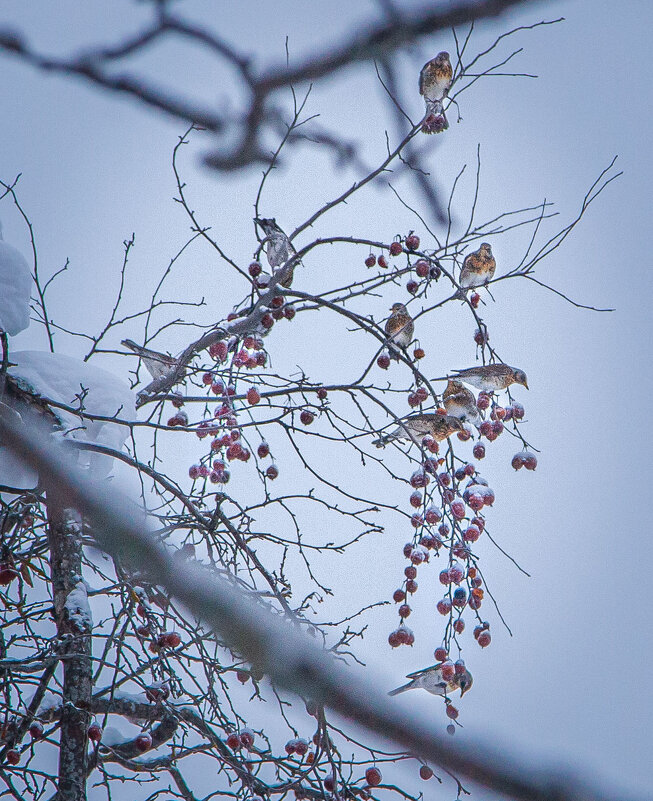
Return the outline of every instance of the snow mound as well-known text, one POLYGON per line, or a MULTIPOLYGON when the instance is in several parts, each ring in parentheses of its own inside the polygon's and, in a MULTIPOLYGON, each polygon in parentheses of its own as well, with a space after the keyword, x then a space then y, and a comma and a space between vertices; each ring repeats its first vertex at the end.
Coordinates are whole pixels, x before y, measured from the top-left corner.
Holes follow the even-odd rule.
POLYGON ((65 603, 65 607, 68 613, 68 618, 76 627, 79 632, 87 632, 91 631, 93 623, 92 616, 88 600, 88 594, 87 587, 84 581, 80 580, 68 594, 65 603))
POLYGON ((3 241, 1 222, 0 225, 0 328, 12 337, 28 327, 30 311, 29 307, 32 282, 31 271, 25 259, 17 249, 3 241))
MULTIPOLYGON (((89 414, 125 420, 136 420, 135 395, 124 382, 111 373, 69 356, 45 351, 13 351, 10 358, 14 365, 9 368, 9 374, 23 390, 40 397, 79 409, 89 414)), ((109 421, 96 421, 85 419, 71 412, 51 407, 52 412, 60 423, 66 435, 74 439, 98 444, 120 450, 129 434, 129 427, 109 421)), ((111 468, 111 457, 82 451, 79 463, 89 466, 96 476, 106 476, 111 468)))

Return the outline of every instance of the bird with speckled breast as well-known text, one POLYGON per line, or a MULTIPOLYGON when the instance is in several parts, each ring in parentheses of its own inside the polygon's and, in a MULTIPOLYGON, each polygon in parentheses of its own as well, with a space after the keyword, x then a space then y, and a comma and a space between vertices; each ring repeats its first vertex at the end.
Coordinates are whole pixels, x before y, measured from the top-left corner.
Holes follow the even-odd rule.
POLYGON ((520 369, 511 367, 502 363, 474 367, 456 371, 455 379, 471 385, 485 392, 491 393, 505 389, 515 383, 520 384, 529 389, 525 372, 520 369))
POLYGON ((461 693, 461 697, 470 689, 473 683, 473 678, 471 674, 466 668, 461 672, 456 674, 449 680, 442 677, 442 662, 427 668, 412 673, 405 676, 411 681, 389 692, 391 697, 412 689, 424 689, 433 695, 445 696, 459 689, 461 693))
MULTIPOLYGON (((262 228, 265 236, 261 244, 265 244, 268 263, 273 269, 284 265, 296 252, 289 238, 276 222, 275 218, 257 218, 253 221, 262 228)), ((295 264, 284 270, 285 274, 278 283, 285 288, 289 288, 293 282, 295 264)))
POLYGON ((424 133, 439 133, 449 127, 443 105, 443 100, 447 95, 452 82, 453 71, 449 55, 446 51, 441 51, 437 56, 426 63, 421 70, 419 80, 419 90, 425 101, 426 107, 426 114, 422 129, 424 133))
POLYGON ((480 422, 480 416, 476 401, 475 395, 459 381, 451 377, 443 394, 443 405, 448 415, 455 417, 478 426, 480 422))
MULTIPOLYGON (((406 305, 398 302, 393 304, 390 310, 391 314, 385 325, 385 332, 388 337, 389 342, 397 345, 403 349, 407 348, 412 340, 414 332, 414 324, 406 305)), ((399 361, 399 356, 397 350, 390 344, 389 348, 392 356, 399 361)))
POLYGON ((373 442, 378 449, 393 441, 400 440, 411 440, 417 444, 421 444, 422 439, 428 436, 440 442, 447 438, 457 431, 465 430, 462 422, 456 417, 434 413, 422 413, 407 418, 395 429, 387 434, 383 435, 373 442))
POLYGON ((471 253, 465 257, 461 270, 459 285, 464 289, 482 286, 492 280, 496 270, 496 261, 492 253, 491 247, 489 243, 482 243, 477 251, 471 253))

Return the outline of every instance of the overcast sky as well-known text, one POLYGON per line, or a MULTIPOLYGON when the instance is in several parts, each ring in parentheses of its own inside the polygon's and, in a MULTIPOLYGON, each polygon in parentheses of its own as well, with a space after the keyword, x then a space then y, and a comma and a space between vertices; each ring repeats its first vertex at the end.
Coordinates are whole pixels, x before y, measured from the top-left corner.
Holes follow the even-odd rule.
MULTIPOLYGON (((479 26, 476 50, 509 27, 565 16, 566 22, 518 35, 519 71, 539 74, 539 80, 496 78, 479 82, 461 97, 462 121, 434 142, 428 163, 437 186, 446 193, 463 164, 469 164, 460 195, 461 222, 470 205, 476 145, 481 144, 482 164, 479 218, 547 199, 554 201, 563 221, 575 214, 587 189, 615 154, 625 174, 602 195, 564 245, 537 269, 539 277, 582 303, 617 309, 609 315, 576 309, 548 291, 519 281, 501 283, 485 313, 492 341, 504 358, 528 372, 530 392, 515 393, 527 408, 528 438, 542 451, 535 474, 510 470, 511 443, 503 443, 487 458, 486 474, 498 496, 490 517, 502 545, 533 575, 528 580, 485 542, 484 558, 490 586, 514 634, 511 639, 495 621, 493 646, 482 653, 469 647, 476 684, 463 701, 465 730, 502 740, 544 762, 558 759, 607 777, 623 790, 650 792, 651 655, 653 651, 650 618, 651 529, 646 487, 650 487, 651 445, 646 405, 653 391, 650 368, 650 102, 650 2, 636 0, 618 6, 599 0, 529 3, 529 10, 479 26)), ((0 176, 6 183, 22 172, 18 195, 35 228, 41 269, 46 277, 70 259, 70 269, 52 289, 52 314, 63 325, 92 329, 107 315, 109 292, 115 290, 125 238, 136 235, 128 286, 135 308, 187 237, 188 224, 177 203, 169 159, 183 125, 75 80, 41 74, 6 56, 0 57, 0 176)), ((283 59, 286 34, 292 58, 341 40, 376 6, 367 2, 217 2, 186 0, 177 10, 214 27, 264 64, 283 59)), ((112 3, 3 0, 0 21, 23 31, 36 48, 61 55, 88 44, 116 42, 146 19, 144 4, 116 0, 112 3)), ((371 65, 345 71, 313 92, 308 109, 325 125, 358 142, 369 164, 382 158, 393 120, 371 65)), ((216 175, 201 167, 200 158, 212 142, 199 136, 181 157, 193 207, 228 243, 227 249, 245 266, 255 246, 251 221, 258 170, 235 176, 216 175)), ((328 381, 352 375, 369 354, 370 345, 335 322, 332 336, 314 337, 318 318, 275 330, 268 344, 279 369, 299 364, 316 380, 328 381)), ((267 187, 261 210, 291 229, 355 178, 312 150, 301 150, 267 187)), ((406 673, 430 663, 437 628, 431 600, 439 597, 435 573, 415 598, 416 647, 389 652, 385 639, 397 619, 393 608, 377 612, 362 650, 392 688, 406 673)), ((129 64, 207 103, 239 105, 233 75, 184 45, 170 43, 129 64)), ((208 302, 206 308, 186 313, 203 324, 224 317, 243 289, 200 245, 179 260, 167 296, 208 302)), ((357 234, 381 240, 419 226, 388 190, 377 189, 335 212, 310 235, 357 234)), ((434 376, 474 363, 473 325, 459 309, 448 310, 421 335, 427 354, 424 367, 434 376)), ((391 596, 403 567, 400 550, 408 532, 389 532, 361 550, 355 584, 363 602, 391 596)), ((404 100, 413 118, 422 113, 416 79, 421 63, 442 49, 455 50, 451 35, 432 36, 400 59, 404 100)), ((299 274, 306 291, 319 292, 352 274, 346 250, 317 254, 299 274)), ((28 240, 21 220, 6 199, 0 206, 5 239, 28 255, 28 240)), ((526 239, 518 233, 493 241, 499 271, 510 269, 521 257, 526 239)), ((160 348, 176 353, 187 343, 189 333, 180 327, 159 337, 160 348)), ((35 323, 11 343, 14 349, 47 347, 35 323)), ((444 725, 438 699, 407 694, 396 702, 432 704, 434 720, 444 725)), ((126 377, 131 361, 110 356, 95 363, 126 377)), ((79 341, 61 336, 57 347, 73 356, 83 354, 79 341)), ((369 310, 381 320, 392 297, 370 300, 369 310)), ((405 505, 405 488, 388 488, 389 496, 405 505)), ((408 386, 408 376, 393 367, 392 379, 408 386)), ((121 333, 138 340, 143 332, 135 326, 121 333)), ((361 467, 342 467, 354 481, 361 467)))

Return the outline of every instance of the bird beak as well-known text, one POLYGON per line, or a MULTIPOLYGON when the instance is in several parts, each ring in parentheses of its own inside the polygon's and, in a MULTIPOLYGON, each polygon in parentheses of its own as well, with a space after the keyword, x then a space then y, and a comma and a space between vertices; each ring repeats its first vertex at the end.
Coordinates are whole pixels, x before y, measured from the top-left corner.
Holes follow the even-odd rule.
POLYGON ((528 390, 529 390, 529 388, 526 380, 524 383, 525 388, 528 390))
POLYGON ((461 689, 461 698, 469 688, 467 685, 463 688, 462 686, 461 689))

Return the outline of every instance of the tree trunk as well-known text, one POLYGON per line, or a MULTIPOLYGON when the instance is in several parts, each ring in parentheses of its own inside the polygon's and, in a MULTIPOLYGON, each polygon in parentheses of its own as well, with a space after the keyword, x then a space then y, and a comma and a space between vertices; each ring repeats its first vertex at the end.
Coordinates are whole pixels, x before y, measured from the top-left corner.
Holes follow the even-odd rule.
POLYGON ((59 653, 63 658, 63 706, 61 720, 57 801, 86 801, 86 778, 88 758, 88 741, 87 732, 90 721, 90 708, 92 681, 91 636, 92 623, 87 604, 86 586, 82 581, 82 548, 81 525, 75 510, 64 507, 48 492, 48 513, 51 574, 56 625, 61 644, 59 653))

